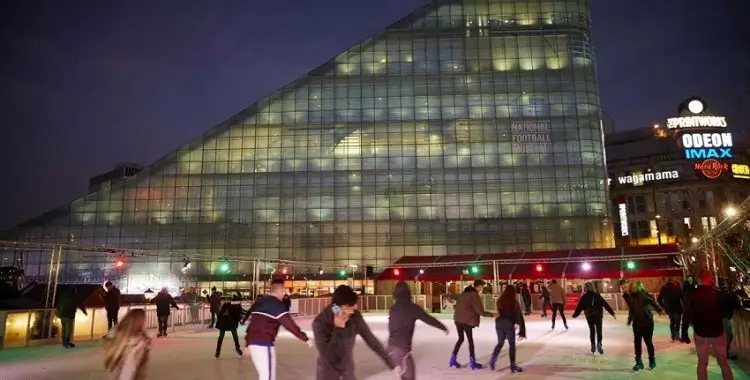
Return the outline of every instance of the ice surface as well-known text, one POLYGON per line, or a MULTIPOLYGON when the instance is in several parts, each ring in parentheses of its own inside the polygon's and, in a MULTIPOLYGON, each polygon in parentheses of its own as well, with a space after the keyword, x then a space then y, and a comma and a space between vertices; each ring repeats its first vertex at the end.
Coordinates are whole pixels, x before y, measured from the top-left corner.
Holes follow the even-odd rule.
MULTIPOLYGON (((633 358, 632 335, 622 315, 617 321, 605 317, 604 330, 604 356, 589 354, 588 327, 582 317, 569 321, 570 330, 565 332, 559 320, 557 330, 551 332, 549 320, 534 316, 527 319, 528 339, 518 344, 517 362, 526 370, 523 374, 510 374, 508 370, 507 343, 498 362, 501 369, 495 372, 488 370, 448 369, 447 364, 456 336, 450 315, 438 315, 451 329, 451 336, 420 323, 415 336, 413 354, 417 363, 417 376, 422 379, 493 379, 522 377, 526 379, 661 379, 695 379, 696 358, 692 346, 669 342, 668 326, 665 320, 658 320, 654 337, 658 367, 653 371, 632 372, 633 358)), ((167 339, 155 339, 149 366, 148 378, 161 380, 258 379, 249 360, 238 357, 233 350, 231 336, 227 333, 221 359, 213 359, 217 331, 206 329, 171 334, 167 339)), ((103 379, 105 375, 102 369, 102 350, 97 342, 80 343, 76 349, 65 350, 56 346, 0 350, 0 380, 76 380, 103 379)), ((278 365, 278 380, 298 380, 313 379, 317 353, 282 329, 277 345, 278 365)), ((358 341, 355 351, 358 379, 396 379, 363 342, 358 341)), ((483 319, 482 325, 474 331, 478 359, 485 364, 496 340, 492 319, 483 319)), ((368 315, 367 320, 376 335, 384 342, 387 336, 387 315, 368 315)), ((721 379, 719 367, 711 360, 709 378, 721 379)), ((459 354, 459 362, 468 362, 468 347, 466 341, 459 354)), ((302 318, 297 321, 305 331, 311 331, 311 318, 302 318)), ((735 379, 750 379, 744 372, 735 367, 735 379)))

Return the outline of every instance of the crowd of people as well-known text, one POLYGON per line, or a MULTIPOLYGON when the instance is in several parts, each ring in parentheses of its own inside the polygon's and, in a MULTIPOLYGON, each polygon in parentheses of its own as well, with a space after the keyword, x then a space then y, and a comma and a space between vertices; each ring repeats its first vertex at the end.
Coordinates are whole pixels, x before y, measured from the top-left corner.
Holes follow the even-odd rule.
MULTIPOLYGON (((275 341, 281 326, 318 352, 316 378, 320 380, 355 380, 353 352, 356 336, 362 337, 367 346, 401 379, 410 380, 416 378, 416 367, 411 353, 416 321, 421 321, 449 335, 449 328, 412 301, 409 286, 403 280, 397 283, 393 294, 394 303, 389 312, 388 338, 386 347, 376 337, 357 308, 358 295, 350 286, 340 285, 333 293, 330 304, 317 315, 312 324, 314 339, 302 331, 290 314, 290 300, 286 294, 283 280, 273 280, 268 295, 256 299, 249 310, 243 310, 238 296, 227 302, 222 302, 221 294, 214 288, 207 300, 212 315, 210 325, 219 330, 215 354, 219 358, 226 331, 231 332, 236 353, 249 357, 260 379, 276 380, 277 369, 275 341), (244 343, 239 342, 238 326, 248 322, 244 343)), ((713 350, 725 380, 734 378, 728 360, 734 357, 729 350, 733 336, 730 321, 742 295, 715 288, 711 272, 704 270, 698 275, 698 284, 689 276, 682 285, 675 281, 666 282, 656 297, 648 293, 641 282, 631 283, 625 279, 620 281, 621 295, 628 308, 627 322, 632 328, 635 364, 632 371, 643 371, 642 344, 646 345, 649 369, 656 369, 656 360, 653 340, 654 328, 654 313, 667 314, 672 342, 694 343, 698 357, 697 379, 706 379, 709 354, 713 350), (688 328, 693 325, 693 340, 688 335, 688 328)), ((487 365, 492 370, 496 369, 499 355, 507 340, 510 372, 523 372, 516 359, 516 342, 526 338, 525 316, 530 314, 531 295, 526 287, 507 286, 498 298, 493 311, 485 311, 480 295, 486 284, 481 280, 476 280, 459 295, 454 310, 454 324, 458 338, 447 366, 454 368, 482 369, 486 366, 478 362, 475 352, 473 332, 483 317, 493 318, 497 341, 487 365), (468 344, 469 362, 465 366, 458 362, 458 354, 465 340, 468 344)), ((112 333, 108 334, 105 367, 113 379, 124 380, 142 379, 145 375, 151 339, 145 332, 146 315, 142 309, 132 309, 118 324, 119 290, 108 282, 103 296, 112 333)), ((603 354, 603 320, 605 311, 616 319, 616 313, 591 283, 587 283, 571 317, 584 315, 590 332, 591 353, 603 354)), ((541 288, 542 316, 546 317, 548 306, 552 311, 551 329, 559 315, 566 330, 568 326, 564 308, 565 292, 558 282, 554 280, 541 288)), ((164 288, 151 302, 156 304, 159 318, 159 337, 166 337, 166 321, 171 308, 178 308, 174 300, 164 288)), ((78 305, 71 301, 74 290, 61 300, 58 312, 65 318, 72 318, 78 305)), ((74 347, 63 322, 63 346, 74 347)))

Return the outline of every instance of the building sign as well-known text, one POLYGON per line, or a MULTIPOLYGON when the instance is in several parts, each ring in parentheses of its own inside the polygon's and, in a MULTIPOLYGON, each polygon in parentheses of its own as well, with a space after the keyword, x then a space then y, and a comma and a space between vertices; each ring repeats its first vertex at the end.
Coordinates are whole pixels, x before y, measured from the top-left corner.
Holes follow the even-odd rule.
POLYGON ((635 186, 641 185, 646 182, 650 182, 666 180, 675 180, 679 179, 679 172, 675 170, 670 171, 665 171, 642 173, 635 174, 624 176, 618 176, 618 184, 631 184, 635 186))
POLYGON ((548 153, 552 151, 551 136, 551 126, 549 121, 520 121, 511 123, 511 129, 513 148, 513 152, 524 153, 548 153))
POLYGON ((682 145, 685 150, 685 159, 708 159, 712 158, 729 159, 733 157, 732 149, 733 145, 732 137, 731 133, 685 133, 681 135, 682 145))
POLYGON ((713 179, 719 178, 723 172, 729 169, 729 164, 721 162, 715 159, 708 159, 698 163, 695 163, 694 167, 696 171, 700 171, 706 178, 713 179))
POLYGON ((686 117, 676 117, 667 119, 667 126, 669 129, 684 128, 722 128, 727 127, 726 117, 710 116, 688 116, 686 117))
POLYGON ((750 166, 746 164, 732 164, 731 167, 731 172, 733 177, 736 178, 746 179, 750 179, 750 166))
POLYGON ((627 205, 624 203, 620 203, 618 206, 619 217, 620 219, 620 224, 621 236, 629 236, 629 229, 627 217, 627 205))

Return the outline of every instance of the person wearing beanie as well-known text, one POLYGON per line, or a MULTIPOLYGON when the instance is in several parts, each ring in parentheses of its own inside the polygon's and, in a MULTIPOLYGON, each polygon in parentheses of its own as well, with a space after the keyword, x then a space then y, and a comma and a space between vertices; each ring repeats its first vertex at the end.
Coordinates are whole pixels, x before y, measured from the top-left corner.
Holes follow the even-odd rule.
POLYGON ((629 284, 623 284, 623 290, 628 289, 629 293, 623 294, 623 298, 628 306, 628 325, 632 325, 634 340, 635 364, 632 371, 644 370, 644 366, 641 358, 642 352, 642 343, 645 343, 649 359, 649 368, 653 370, 656 366, 655 355, 653 340, 654 323, 652 309, 661 314, 663 311, 656 301, 646 292, 642 282, 638 282, 631 286, 629 284))
POLYGON ((480 296, 485 285, 483 280, 477 278, 472 286, 466 287, 458 299, 454 309, 454 318, 458 339, 454 347, 449 363, 449 367, 462 368, 457 360, 457 356, 465 336, 469 345, 470 361, 469 365, 472 370, 485 368, 476 361, 474 341, 473 338, 473 329, 479 326, 481 317, 494 317, 495 314, 484 311, 482 300, 480 296))
POLYGON ((613 318, 617 319, 614 311, 610 306, 596 290, 592 282, 585 283, 585 292, 580 299, 572 316, 573 318, 577 318, 581 312, 584 312, 590 333, 591 353, 597 351, 603 355, 602 337, 603 315, 604 308, 613 318))

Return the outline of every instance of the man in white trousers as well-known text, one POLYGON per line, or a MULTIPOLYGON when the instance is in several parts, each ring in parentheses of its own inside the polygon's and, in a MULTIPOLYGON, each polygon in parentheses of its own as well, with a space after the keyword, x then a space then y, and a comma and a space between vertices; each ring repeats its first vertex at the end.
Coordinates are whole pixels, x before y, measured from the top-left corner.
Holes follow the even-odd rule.
POLYGON ((276 380, 276 355, 274 344, 280 325, 284 327, 302 341, 306 342, 310 348, 314 345, 291 317, 287 308, 282 301, 285 294, 284 281, 278 279, 272 281, 270 295, 262 297, 255 301, 243 322, 249 318, 251 319, 246 331, 246 355, 249 355, 258 374, 258 380, 276 380))

